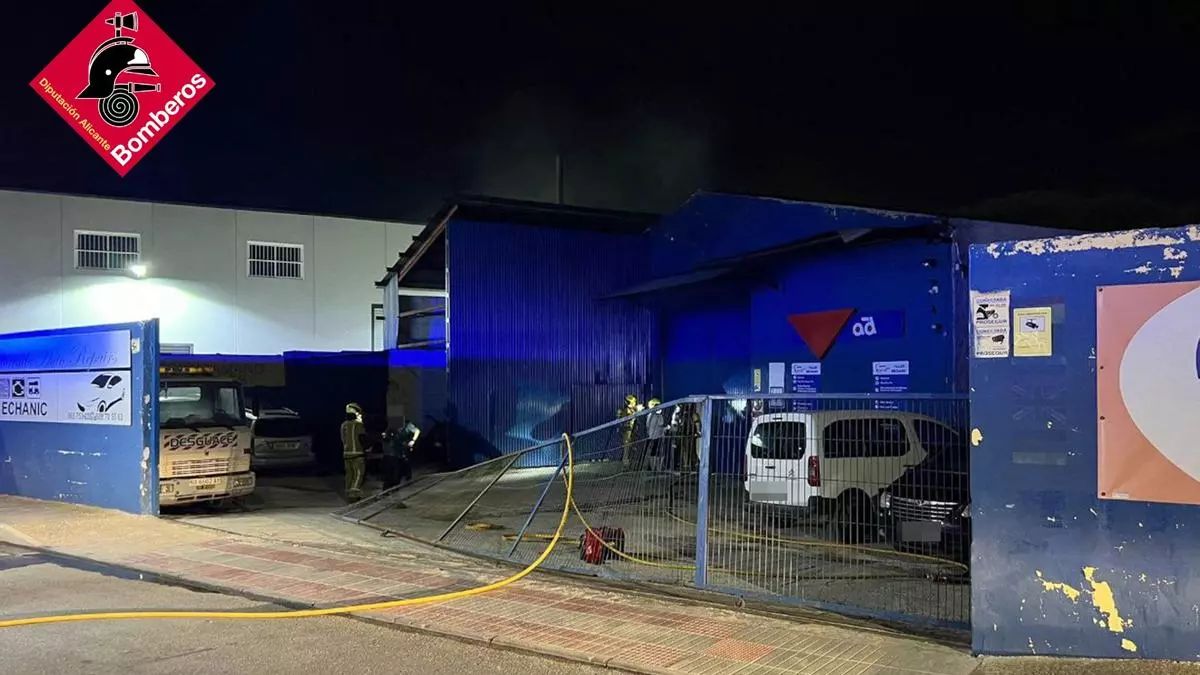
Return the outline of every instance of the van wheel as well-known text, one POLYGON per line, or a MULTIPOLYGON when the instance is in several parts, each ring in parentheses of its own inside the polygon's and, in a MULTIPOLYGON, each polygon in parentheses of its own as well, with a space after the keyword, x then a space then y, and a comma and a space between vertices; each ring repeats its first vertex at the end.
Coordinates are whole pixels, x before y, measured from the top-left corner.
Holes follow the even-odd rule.
POLYGON ((861 544, 868 540, 873 524, 871 501, 866 494, 858 490, 850 490, 839 497, 835 514, 835 525, 839 541, 850 544, 861 544))

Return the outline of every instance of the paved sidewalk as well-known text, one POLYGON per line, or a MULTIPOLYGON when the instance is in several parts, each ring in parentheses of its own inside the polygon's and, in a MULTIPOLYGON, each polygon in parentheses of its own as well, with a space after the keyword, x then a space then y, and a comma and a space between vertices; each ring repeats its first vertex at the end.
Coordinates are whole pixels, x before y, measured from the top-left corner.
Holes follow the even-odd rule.
MULTIPOLYGON (((499 591, 446 603, 367 613, 364 618, 429 632, 638 672, 663 673, 807 673, 968 674, 979 664, 962 651, 867 627, 849 627, 820 619, 783 619, 622 592, 552 576, 535 575, 499 591)), ((321 607, 419 596, 472 587, 507 576, 513 569, 394 539, 394 550, 353 546, 340 540, 336 548, 239 535, 177 522, 55 503, 0 496, 0 540, 40 547, 294 605, 321 607)))

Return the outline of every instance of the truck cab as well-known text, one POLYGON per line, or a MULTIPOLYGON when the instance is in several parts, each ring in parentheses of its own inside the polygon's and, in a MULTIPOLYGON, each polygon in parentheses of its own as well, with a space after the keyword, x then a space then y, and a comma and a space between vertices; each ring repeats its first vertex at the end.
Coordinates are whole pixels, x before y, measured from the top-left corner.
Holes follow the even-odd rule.
POLYGON ((251 427, 244 414, 242 386, 237 380, 212 376, 209 368, 163 366, 160 370, 159 393, 159 504, 165 506, 222 500, 251 494, 255 487, 255 475, 251 470, 251 427))

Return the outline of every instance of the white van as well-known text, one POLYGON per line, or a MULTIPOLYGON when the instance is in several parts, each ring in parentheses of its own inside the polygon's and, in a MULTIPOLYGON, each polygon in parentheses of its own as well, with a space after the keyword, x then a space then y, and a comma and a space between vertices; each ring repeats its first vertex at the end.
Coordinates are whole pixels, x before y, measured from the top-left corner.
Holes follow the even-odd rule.
POLYGON ((744 485, 750 506, 777 507, 785 512, 833 512, 844 529, 867 530, 874 521, 874 501, 882 490, 926 457, 935 439, 956 436, 950 427, 932 418, 911 413, 881 410, 844 410, 840 411, 798 412, 763 414, 754 419, 745 445, 747 476, 744 485))

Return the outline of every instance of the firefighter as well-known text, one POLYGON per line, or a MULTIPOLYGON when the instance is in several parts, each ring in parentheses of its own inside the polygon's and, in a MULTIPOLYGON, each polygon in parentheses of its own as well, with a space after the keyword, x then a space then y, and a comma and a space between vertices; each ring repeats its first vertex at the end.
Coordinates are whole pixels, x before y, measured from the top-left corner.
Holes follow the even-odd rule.
POLYGON ((345 467, 345 475, 346 497, 348 501, 353 502, 362 498, 362 488, 365 472, 365 442, 366 430, 363 421, 363 412, 361 406, 353 402, 346 405, 345 410, 345 419, 340 426, 340 435, 343 447, 343 455, 345 467))
POLYGON ((690 470, 690 462, 687 455, 691 448, 690 441, 689 416, 690 404, 679 404, 674 407, 668 428, 671 463, 672 470, 685 472, 690 470))
POLYGON ((411 422, 407 422, 400 432, 390 428, 385 434, 383 448, 384 489, 394 487, 412 479, 411 459, 415 443, 420 434, 420 430, 411 422))
POLYGON ((683 471, 688 472, 694 471, 698 468, 700 449, 700 439, 702 427, 699 404, 687 404, 681 415, 680 443, 682 450, 680 454, 680 459, 683 471))
MULTIPOLYGON (((625 467, 630 466, 630 454, 634 439, 636 420, 631 419, 622 424, 621 430, 622 452, 622 462, 625 467)), ((638 402, 637 395, 630 394, 625 397, 625 406, 617 411, 617 420, 635 415, 643 409, 642 405, 638 402)))
POLYGON ((663 467, 665 448, 666 421, 662 410, 657 409, 661 402, 656 398, 650 398, 646 405, 649 412, 645 419, 646 429, 646 453, 650 470, 655 471, 661 471, 663 467))

